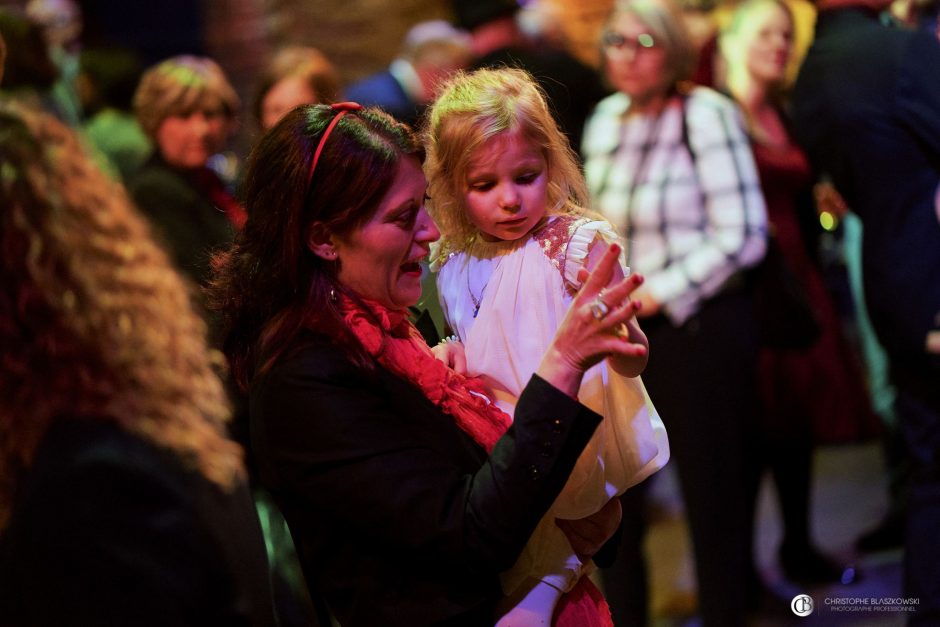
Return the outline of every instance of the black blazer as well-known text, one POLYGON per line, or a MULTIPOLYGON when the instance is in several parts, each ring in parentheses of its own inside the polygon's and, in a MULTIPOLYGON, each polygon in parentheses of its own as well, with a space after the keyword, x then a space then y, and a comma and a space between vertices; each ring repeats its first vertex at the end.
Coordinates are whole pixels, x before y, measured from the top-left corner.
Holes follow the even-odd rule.
POLYGON ((884 26, 875 14, 857 6, 821 12, 816 22, 816 37, 802 65, 792 96, 793 125, 818 174, 828 174, 864 225, 863 269, 869 312, 879 337, 895 363, 924 354, 927 331, 940 328, 940 222, 933 202, 940 179, 940 46, 931 33, 884 26))
POLYGON ((577 458, 599 422, 600 417, 537 377, 533 377, 518 403, 514 424, 489 456, 414 386, 378 367, 371 373, 353 365, 325 339, 309 338, 253 386, 251 397, 251 434, 262 483, 274 494, 291 528, 309 585, 321 593, 343 626, 492 625, 494 605, 501 596, 498 574, 512 565, 537 524, 563 486, 577 458))
POLYGON ((44 437, 33 464, 15 494, 12 518, 0 538, 0 625, 15 627, 206 626, 275 626, 264 541, 254 507, 245 485, 238 485, 233 493, 224 492, 201 475, 183 467, 178 457, 122 430, 112 423, 70 419, 57 422, 44 437))
POLYGON ((214 251, 228 247, 234 239, 235 230, 222 209, 215 206, 211 200, 195 179, 195 174, 170 166, 156 150, 132 179, 129 188, 132 198, 154 227, 155 235, 164 245, 178 269, 187 276, 197 285, 206 285, 211 275, 211 257, 214 251))

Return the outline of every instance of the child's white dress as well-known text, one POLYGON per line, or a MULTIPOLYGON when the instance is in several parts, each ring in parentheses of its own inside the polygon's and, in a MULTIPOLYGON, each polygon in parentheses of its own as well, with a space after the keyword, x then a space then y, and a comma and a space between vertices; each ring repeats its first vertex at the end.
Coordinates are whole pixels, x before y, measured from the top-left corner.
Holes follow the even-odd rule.
MULTIPOLYGON (((437 282, 444 314, 452 330, 464 341, 469 375, 483 375, 501 408, 511 415, 519 395, 540 362, 565 315, 580 284, 577 278, 595 238, 614 243, 618 236, 608 222, 559 215, 518 242, 476 242, 471 253, 454 253, 439 261, 437 282)), ((514 567, 503 575, 503 589, 508 595, 531 577, 567 592, 586 571, 553 519, 578 519, 597 512, 609 500, 663 467, 669 456, 667 434, 639 378, 625 378, 610 370, 605 360, 584 374, 578 400, 604 417, 557 500, 538 527, 514 567)))

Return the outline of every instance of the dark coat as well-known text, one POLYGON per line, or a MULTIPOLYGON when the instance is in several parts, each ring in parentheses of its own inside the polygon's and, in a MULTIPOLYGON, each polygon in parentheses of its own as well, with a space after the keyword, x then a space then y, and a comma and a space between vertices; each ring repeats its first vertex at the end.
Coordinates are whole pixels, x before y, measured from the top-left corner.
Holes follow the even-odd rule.
POLYGON ((323 595, 342 626, 492 625, 494 606, 501 596, 498 574, 513 564, 535 527, 562 488, 578 456, 601 418, 537 377, 533 377, 518 403, 514 424, 489 456, 414 386, 379 367, 371 373, 355 366, 325 339, 311 337, 253 386, 250 405, 252 438, 261 480, 278 501, 294 536, 309 585, 323 595))
POLYGON ((940 180, 940 45, 931 34, 884 26, 875 15, 858 7, 821 12, 816 23, 816 37, 803 63, 792 97, 794 129, 818 173, 830 175, 852 210, 858 214, 864 224, 863 271, 869 312, 876 331, 892 358, 899 362, 924 354, 927 331, 940 328, 940 223, 933 200, 940 180))
POLYGON ((410 98, 389 70, 384 70, 360 80, 348 86, 345 91, 345 99, 367 106, 378 106, 398 120, 415 127, 425 107, 410 98))
POLYGON ((32 466, 17 489, 10 523, 0 537, 0 624, 13 627, 58 626, 264 626, 275 625, 264 543, 254 506, 244 484, 230 494, 184 466, 175 454, 158 448, 108 422, 68 419, 56 422, 42 441, 32 466))
POLYGON ((213 252, 221 248, 227 248, 234 238, 235 229, 222 209, 216 206, 199 183, 194 172, 189 172, 171 167, 155 152, 133 178, 129 186, 130 194, 137 205, 154 226, 156 236, 165 246, 178 269, 191 279, 196 285, 205 285, 211 275, 210 259, 213 252))

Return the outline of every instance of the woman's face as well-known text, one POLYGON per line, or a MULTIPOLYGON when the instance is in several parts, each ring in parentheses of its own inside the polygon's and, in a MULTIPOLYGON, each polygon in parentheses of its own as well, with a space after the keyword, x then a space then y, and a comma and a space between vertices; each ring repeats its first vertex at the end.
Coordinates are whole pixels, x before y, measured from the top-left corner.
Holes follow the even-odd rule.
POLYGON ((318 102, 317 96, 304 79, 296 76, 288 76, 278 81, 270 88, 262 99, 261 112, 261 121, 263 129, 271 129, 284 115, 298 106, 306 104, 314 104, 318 102))
POLYGON ((219 109, 198 109, 190 113, 168 116, 160 124, 156 132, 156 142, 163 157, 168 164, 179 168, 190 169, 204 166, 209 158, 223 147, 229 128, 229 118, 219 109))
POLYGON ((333 236, 332 241, 339 260, 338 281, 360 296, 380 303, 389 308, 400 309, 414 305, 420 299, 422 270, 420 262, 427 257, 431 243, 440 237, 440 233, 428 214, 424 206, 427 183, 420 164, 416 158, 407 157, 402 159, 391 187, 381 201, 375 215, 361 227, 344 237, 333 236))
POLYGON ((784 80, 792 49, 793 35, 793 25, 789 13, 774 2, 767 2, 754 7, 749 15, 741 22, 739 35, 741 45, 737 48, 741 60, 732 59, 733 63, 743 61, 746 65, 746 70, 753 80, 763 84, 775 84, 784 80))
POLYGON ((667 53, 664 42, 656 40, 647 25, 634 15, 629 13, 621 13, 613 19, 607 30, 604 47, 606 73, 612 84, 620 91, 638 103, 644 103, 652 99, 665 94, 671 81, 667 65, 667 53))

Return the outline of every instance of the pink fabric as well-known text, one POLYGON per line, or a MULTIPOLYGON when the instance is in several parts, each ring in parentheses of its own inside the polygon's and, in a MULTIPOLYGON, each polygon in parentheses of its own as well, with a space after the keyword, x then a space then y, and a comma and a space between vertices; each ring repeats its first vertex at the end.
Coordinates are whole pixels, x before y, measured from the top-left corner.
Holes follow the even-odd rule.
POLYGON ((602 593, 587 576, 582 576, 571 591, 562 596, 556 608, 552 623, 553 627, 614 627, 609 607, 602 593))

